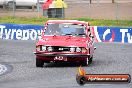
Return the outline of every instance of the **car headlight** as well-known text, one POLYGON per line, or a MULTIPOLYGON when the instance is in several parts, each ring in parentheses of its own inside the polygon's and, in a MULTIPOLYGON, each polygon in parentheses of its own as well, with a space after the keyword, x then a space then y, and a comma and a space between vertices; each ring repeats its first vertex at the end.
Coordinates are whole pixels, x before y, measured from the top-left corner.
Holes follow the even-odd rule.
POLYGON ((77 47, 76 50, 76 52, 81 52, 81 48, 77 47))
POLYGON ((46 46, 42 46, 42 51, 46 51, 46 46))
POLYGON ((86 53, 87 51, 87 49, 86 48, 82 48, 82 53, 86 53))
POLYGON ((52 47, 48 47, 47 49, 49 52, 53 51, 53 48, 52 47))
POLYGON ((70 50, 70 52, 75 52, 75 48, 73 47, 71 47, 70 50))
POLYGON ((41 47, 40 46, 36 46, 36 50, 39 51, 41 50, 41 47))

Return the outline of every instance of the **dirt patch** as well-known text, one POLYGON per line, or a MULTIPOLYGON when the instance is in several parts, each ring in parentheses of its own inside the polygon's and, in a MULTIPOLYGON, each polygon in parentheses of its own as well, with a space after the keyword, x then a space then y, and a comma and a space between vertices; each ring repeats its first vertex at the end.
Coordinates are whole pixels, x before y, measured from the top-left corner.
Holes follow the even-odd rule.
POLYGON ((132 3, 123 3, 121 4, 69 4, 69 8, 67 9, 66 10, 66 17, 89 17, 97 19, 123 19, 132 20, 132 14, 131 16, 132 12, 132 8, 131 10, 132 6, 132 3))

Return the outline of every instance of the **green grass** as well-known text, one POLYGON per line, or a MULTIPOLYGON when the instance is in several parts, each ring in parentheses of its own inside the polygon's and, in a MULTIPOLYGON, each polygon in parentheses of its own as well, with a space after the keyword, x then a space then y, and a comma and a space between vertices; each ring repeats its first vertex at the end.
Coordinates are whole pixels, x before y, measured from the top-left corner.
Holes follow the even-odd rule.
MULTIPOLYGON (((76 20, 85 21, 90 23, 90 25, 95 26, 117 26, 128 27, 132 27, 132 20, 110 20, 98 19, 84 18, 75 18, 70 20, 76 20)), ((50 19, 54 20, 53 19, 57 20, 59 19, 52 18, 48 19, 50 18, 30 18, 18 17, 12 18, 14 17, 3 17, 1 18, 0 19, 0 23, 7 23, 22 24, 33 24, 42 25, 48 20, 52 20, 50 19)), ((68 19, 70 19, 69 17, 68 19)))
POLYGON ((91 25, 100 26, 117 26, 128 27, 132 27, 132 20, 107 20, 101 19, 103 20, 97 19, 83 18, 77 18, 77 20, 85 21, 90 22, 91 25))

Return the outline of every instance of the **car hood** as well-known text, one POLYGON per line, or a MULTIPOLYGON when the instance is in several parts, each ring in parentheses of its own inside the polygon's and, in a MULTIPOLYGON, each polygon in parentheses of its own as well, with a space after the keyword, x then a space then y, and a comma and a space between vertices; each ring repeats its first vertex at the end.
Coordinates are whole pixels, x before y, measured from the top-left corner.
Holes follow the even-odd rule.
POLYGON ((37 45, 43 45, 56 46, 73 46, 82 47, 86 47, 87 45, 86 41, 89 40, 85 37, 81 37, 67 36, 45 36, 40 40, 38 41, 37 45))

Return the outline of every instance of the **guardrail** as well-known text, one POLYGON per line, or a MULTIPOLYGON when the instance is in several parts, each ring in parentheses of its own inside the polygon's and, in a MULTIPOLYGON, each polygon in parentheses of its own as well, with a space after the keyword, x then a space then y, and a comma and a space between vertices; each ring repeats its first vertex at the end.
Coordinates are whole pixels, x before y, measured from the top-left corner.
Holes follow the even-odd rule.
MULTIPOLYGON (((0 24, 0 39, 6 39, 21 40, 36 40, 41 38, 41 37, 37 35, 41 33, 42 33, 42 28, 43 30, 44 26, 37 25, 33 25, 19 24, 0 24)), ((132 43, 132 28, 130 27, 131 28, 119 27, 110 27, 104 26, 106 27, 102 26, 92 26, 91 29, 92 33, 95 37, 95 42, 115 42, 128 43, 132 43)))

